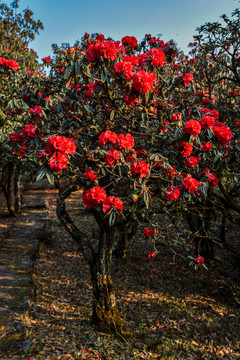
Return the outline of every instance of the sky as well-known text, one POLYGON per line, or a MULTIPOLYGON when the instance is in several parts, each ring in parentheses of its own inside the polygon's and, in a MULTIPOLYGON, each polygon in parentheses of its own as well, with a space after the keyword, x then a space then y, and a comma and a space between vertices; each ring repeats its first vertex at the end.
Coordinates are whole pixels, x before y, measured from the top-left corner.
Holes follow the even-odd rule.
MULTIPOLYGON (((178 47, 186 53, 188 52, 187 44, 193 40, 193 35, 197 35, 196 28, 207 22, 220 21, 220 15, 225 14, 230 15, 232 11, 240 6, 239 0, 121 0, 119 1, 109 0, 20 0, 18 12, 27 7, 34 12, 34 18, 42 21, 44 29, 30 45, 39 55, 39 59, 52 54, 51 48, 51 44, 56 43, 59 45, 66 42, 72 45, 76 40, 80 40, 84 33, 102 33, 106 37, 110 36, 115 40, 120 40, 125 35, 135 36, 140 42, 146 33, 155 36, 162 34, 161 39, 165 41, 172 39, 177 43, 178 47)), ((0 1, 9 5, 13 0, 0 1)))

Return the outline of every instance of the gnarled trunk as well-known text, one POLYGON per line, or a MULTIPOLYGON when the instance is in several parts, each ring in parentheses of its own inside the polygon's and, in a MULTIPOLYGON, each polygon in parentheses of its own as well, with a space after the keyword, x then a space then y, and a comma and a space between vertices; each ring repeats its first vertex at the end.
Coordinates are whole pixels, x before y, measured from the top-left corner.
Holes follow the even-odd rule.
POLYGON ((118 257, 125 259, 128 259, 129 257, 129 247, 132 239, 135 234, 136 234, 137 230, 137 222, 136 224, 128 223, 125 227, 121 228, 118 235, 117 242, 116 246, 114 250, 114 254, 117 258, 118 257))
POLYGON ((20 170, 19 165, 18 165, 14 163, 8 163, 10 164, 4 166, 3 169, 3 173, 2 186, 3 190, 7 203, 8 210, 11 216, 15 216, 19 214, 21 210, 21 203, 20 182, 20 170))

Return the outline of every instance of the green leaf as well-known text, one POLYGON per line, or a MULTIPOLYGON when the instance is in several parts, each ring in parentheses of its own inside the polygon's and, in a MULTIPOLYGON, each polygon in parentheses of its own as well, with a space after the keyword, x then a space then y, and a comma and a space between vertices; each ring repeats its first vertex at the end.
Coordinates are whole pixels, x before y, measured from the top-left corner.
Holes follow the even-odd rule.
POLYGON ((110 114, 110 120, 113 120, 114 119, 115 111, 113 109, 110 114))
POLYGON ((50 184, 54 185, 54 175, 48 168, 47 170, 47 174, 46 172, 47 178, 50 184))
POLYGON ((143 195, 144 196, 144 200, 147 210, 149 206, 149 200, 148 195, 145 191, 143 195))
POLYGON ((75 69, 77 76, 81 76, 81 65, 80 61, 77 61, 75 64, 75 69))
POLYGON ((72 71, 74 66, 72 64, 66 71, 64 74, 64 78, 67 79, 70 75, 72 71))
POLYGON ((47 170, 46 168, 42 168, 38 173, 38 174, 36 178, 36 182, 40 181, 46 174, 47 170))
POLYGON ((109 217, 109 226, 113 226, 116 220, 116 216, 115 212, 111 212, 110 216, 109 217))

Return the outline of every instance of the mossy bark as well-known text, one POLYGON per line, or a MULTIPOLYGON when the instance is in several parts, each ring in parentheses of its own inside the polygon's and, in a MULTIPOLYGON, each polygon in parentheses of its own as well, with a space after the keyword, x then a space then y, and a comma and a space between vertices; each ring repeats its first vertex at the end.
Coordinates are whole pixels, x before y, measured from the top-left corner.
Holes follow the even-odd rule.
POLYGON ((114 254, 117 258, 118 257, 125 259, 128 259, 129 257, 129 249, 131 241, 134 235, 136 234, 137 230, 137 224, 128 223, 123 229, 120 229, 117 239, 117 243, 115 248, 114 250, 114 254))

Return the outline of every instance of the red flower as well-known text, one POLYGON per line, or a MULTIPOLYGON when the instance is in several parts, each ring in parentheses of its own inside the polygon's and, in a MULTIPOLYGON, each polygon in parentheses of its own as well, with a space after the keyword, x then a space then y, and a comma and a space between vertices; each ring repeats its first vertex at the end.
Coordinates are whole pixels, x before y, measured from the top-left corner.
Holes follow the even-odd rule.
POLYGON ((13 70, 17 70, 19 66, 17 62, 11 59, 10 59, 8 60, 7 61, 7 62, 5 66, 13 70))
POLYGON ((90 44, 86 52, 86 54, 88 61, 93 62, 97 59, 103 58, 115 60, 119 52, 123 52, 124 50, 120 45, 120 41, 114 42, 109 40, 105 40, 105 41, 96 42, 92 44, 90 44))
POLYGON ((116 143, 117 137, 116 133, 112 132, 108 130, 106 132, 102 132, 99 137, 99 142, 100 146, 104 147, 106 144, 108 142, 113 145, 117 144, 116 143))
POLYGON ((194 81, 194 78, 192 74, 185 74, 184 78, 183 76, 184 87, 187 87, 190 83, 194 81))
POLYGON ((20 157, 25 155, 26 154, 25 147, 24 145, 22 146, 17 150, 14 148, 13 152, 15 156, 20 157))
POLYGON ((134 146, 134 139, 130 133, 127 133, 125 137, 124 136, 123 134, 120 134, 117 136, 116 143, 119 149, 123 150, 124 149, 132 149, 134 146))
POLYGON ((12 142, 18 142, 22 144, 24 141, 23 135, 21 133, 19 134, 15 133, 11 133, 10 135, 9 133, 9 140, 12 142))
POLYGON ((212 116, 216 119, 214 120, 218 120, 219 116, 219 112, 216 110, 211 110, 207 108, 201 107, 200 108, 200 109, 204 114, 212 116))
POLYGON ((107 196, 103 203, 103 211, 104 213, 108 213, 111 209, 117 209, 121 211, 123 210, 123 203, 121 199, 117 197, 113 196, 109 196, 108 198, 107 196))
POLYGON ((30 124, 26 125, 26 126, 23 131, 23 135, 28 139, 29 138, 34 138, 36 136, 38 129, 38 128, 31 124, 30 124))
POLYGON ((135 175, 140 174, 140 176, 138 177, 142 178, 147 176, 150 170, 149 168, 149 164, 148 164, 145 162, 139 160, 138 162, 133 162, 131 165, 131 172, 133 176, 137 176, 135 175))
POLYGON ((126 36, 121 39, 123 40, 121 40, 123 45, 125 46, 129 46, 131 48, 135 48, 137 45, 137 39, 133 36, 126 36))
POLYGON ((201 131, 201 126, 199 122, 195 120, 191 120, 187 121, 185 125, 184 130, 186 134, 191 134, 191 135, 196 137, 197 136, 198 136, 201 131))
POLYGON ((165 191, 165 193, 168 199, 172 201, 176 201, 179 198, 180 194, 180 190, 177 186, 177 188, 172 187, 174 186, 169 186, 167 190, 169 191, 165 191))
POLYGON ((156 229, 153 229, 149 230, 146 226, 143 231, 144 236, 148 237, 149 238, 153 236, 155 233, 156 235, 156 229))
POLYGON ((209 169, 207 169, 203 171, 203 176, 206 176, 209 182, 209 187, 212 188, 216 187, 218 184, 218 180, 216 176, 212 173, 211 173, 209 169))
POLYGON ((196 192, 197 189, 200 184, 200 182, 199 181, 195 179, 190 176, 189 176, 185 178, 184 178, 182 182, 182 188, 190 193, 192 193, 196 192))
POLYGON ((173 113, 175 114, 173 114, 171 120, 172 118, 173 123, 174 122, 181 120, 182 114, 181 112, 177 114, 173 113))
POLYGON ((197 255, 196 257, 195 255, 194 262, 196 262, 197 265, 200 266, 204 263, 205 260, 203 256, 199 255, 197 255))
POLYGON ((119 74, 123 74, 127 81, 129 81, 134 73, 132 72, 133 68, 132 64, 129 62, 119 62, 114 65, 114 67, 115 73, 119 74))
POLYGON ((201 146, 201 151, 204 152, 208 151, 208 150, 213 148, 212 144, 209 142, 206 143, 202 145, 201 146))
POLYGON ((232 135, 231 130, 226 127, 226 125, 220 122, 213 127, 214 136, 215 135, 218 141, 221 145, 227 144, 232 138, 232 135))
POLYGON ((43 60, 44 64, 49 63, 51 62, 51 58, 48 56, 49 57, 45 57, 41 60, 43 60))
POLYGON ((149 252, 147 256, 149 260, 153 257, 157 256, 156 255, 155 252, 149 252))
POLYGON ((114 165, 115 161, 120 158, 121 158, 121 156, 116 149, 110 149, 106 155, 105 160, 106 164, 110 167, 114 165))
POLYGON ((76 152, 76 147, 75 143, 72 139, 64 137, 57 135, 55 135, 48 139, 45 150, 47 155, 51 155, 52 153, 56 151, 60 151, 66 154, 72 154, 76 152))
POLYGON ((29 114, 32 115, 36 114, 41 115, 42 114, 42 110, 40 106, 36 105, 34 108, 30 108, 29 110, 29 114))
POLYGON ((146 72, 144 71, 139 71, 139 72, 133 75, 133 81, 132 86, 135 91, 142 93, 146 93, 152 89, 153 87, 153 85, 156 81, 156 75, 153 73, 146 72))
POLYGON ((164 63, 166 59, 164 52, 160 49, 156 48, 152 48, 145 54, 143 54, 145 58, 144 60, 146 61, 147 60, 152 62, 150 63, 154 66, 163 66, 164 63))
POLYGON ((124 62, 129 62, 134 66, 138 66, 139 62, 138 57, 135 55, 129 56, 131 55, 126 55, 123 59, 124 62))
POLYGON ((92 181, 96 181, 97 179, 97 174, 93 173, 92 170, 88 169, 85 173, 84 176, 85 174, 86 179, 88 179, 92 181))
POLYGON ((208 129, 213 127, 215 123, 215 118, 212 116, 205 116, 203 117, 202 117, 199 121, 203 129, 208 129))
POLYGON ((197 158, 192 156, 188 158, 187 158, 185 162, 184 160, 184 165, 188 168, 192 168, 196 166, 199 163, 197 162, 201 159, 199 157, 197 158))
POLYGON ((94 186, 94 187, 88 190, 86 190, 82 197, 83 202, 88 208, 92 208, 97 205, 104 201, 106 197, 106 193, 104 189, 103 188, 98 186, 94 186))
POLYGON ((193 150, 193 146, 191 145, 187 142, 182 142, 181 144, 180 142, 179 149, 179 150, 181 154, 183 157, 187 157, 191 154, 193 150))
POLYGON ((62 171, 62 170, 67 168, 68 160, 68 159, 67 155, 60 151, 56 151, 52 157, 48 160, 48 164, 49 164, 51 170, 54 172, 58 173, 62 171))

